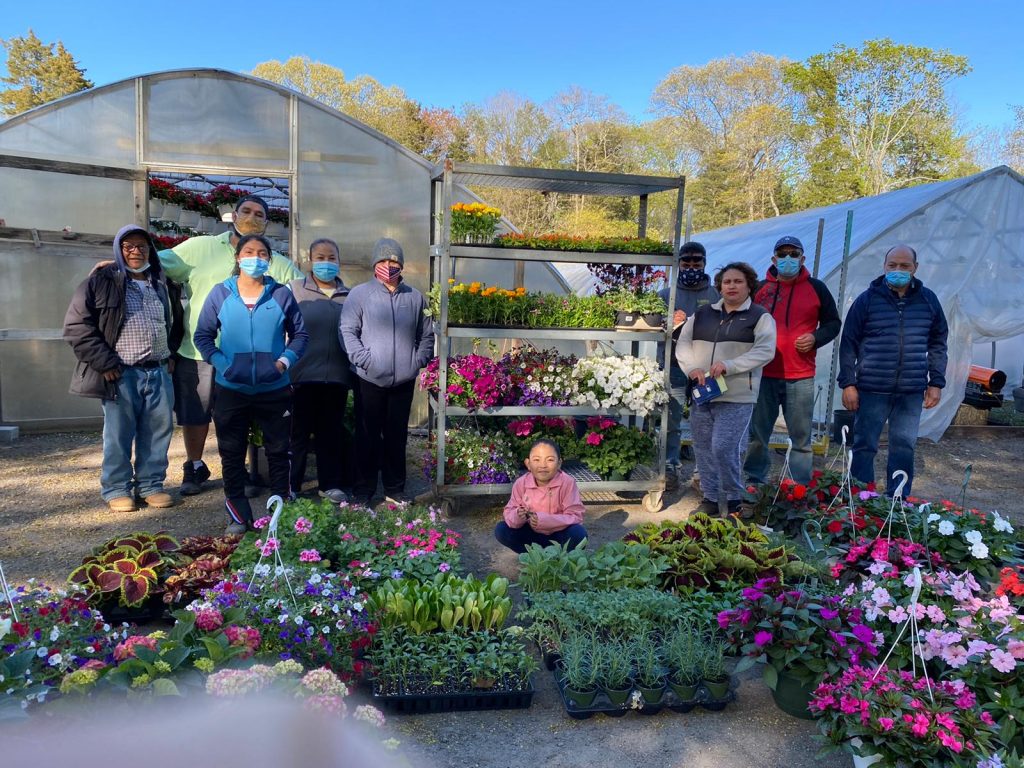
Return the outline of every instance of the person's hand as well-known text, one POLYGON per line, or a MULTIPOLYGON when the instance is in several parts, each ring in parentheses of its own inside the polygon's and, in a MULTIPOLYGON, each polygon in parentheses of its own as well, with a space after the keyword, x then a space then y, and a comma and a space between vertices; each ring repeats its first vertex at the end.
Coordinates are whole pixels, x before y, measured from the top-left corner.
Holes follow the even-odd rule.
POLYGON ((516 509, 517 517, 520 523, 525 523, 528 521, 530 514, 529 508, 521 505, 516 509))
POLYGON ((102 374, 105 381, 109 382, 113 382, 118 380, 121 376, 120 370, 115 368, 104 372, 102 374))
POLYGON ((720 376, 724 376, 726 373, 726 367, 725 363, 721 361, 717 361, 711 365, 708 374, 711 378, 716 378, 720 376))
POLYGON ((93 274, 99 270, 111 265, 114 264, 114 260, 106 259, 108 260, 103 260, 96 263, 90 272, 90 275, 93 274))
POLYGON ((697 368, 690 372, 689 378, 696 381, 698 385, 703 386, 705 385, 705 374, 702 368, 697 368))
POLYGON ((854 412, 858 410, 859 406, 859 393, 855 385, 851 385, 844 388, 842 392, 842 401, 844 408, 849 411, 854 412))
POLYGON ((275 362, 275 366, 277 370, 280 374, 284 374, 286 367, 284 363, 279 360, 275 362))
POLYGON ((939 402, 941 394, 941 389, 933 386, 928 386, 925 392, 924 401, 924 408, 929 409, 935 407, 939 402))
POLYGON ((173 356, 168 358, 167 365, 169 375, 174 373, 175 365, 175 359, 173 356))
POLYGON ((802 353, 806 353, 813 350, 815 347, 815 339, 813 333, 805 333, 795 339, 795 347, 798 352, 802 353))
POLYGON ((673 320, 673 326, 677 326, 685 322, 687 318, 685 311, 678 309, 674 311, 673 320))
POLYGON ((527 512, 527 519, 529 524, 532 529, 536 529, 539 523, 539 519, 538 514, 534 511, 531 510, 527 512))

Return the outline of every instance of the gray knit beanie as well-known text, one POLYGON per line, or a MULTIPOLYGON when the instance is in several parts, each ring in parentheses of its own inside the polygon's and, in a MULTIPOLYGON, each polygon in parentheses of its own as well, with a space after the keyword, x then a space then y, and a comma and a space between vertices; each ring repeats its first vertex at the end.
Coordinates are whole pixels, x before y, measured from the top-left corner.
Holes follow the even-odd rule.
POLYGON ((397 262, 404 267, 404 256, 402 248, 398 242, 390 238, 381 238, 375 244, 372 257, 371 267, 384 260, 392 260, 397 262))

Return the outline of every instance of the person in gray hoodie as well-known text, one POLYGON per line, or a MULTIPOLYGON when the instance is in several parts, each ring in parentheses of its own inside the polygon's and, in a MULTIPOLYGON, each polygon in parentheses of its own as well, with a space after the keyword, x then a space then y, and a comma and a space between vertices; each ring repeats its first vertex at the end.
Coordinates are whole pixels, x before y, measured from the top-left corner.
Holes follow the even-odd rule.
POLYGON ((353 480, 351 436, 345 422, 345 413, 353 378, 348 357, 337 331, 343 306, 350 290, 340 278, 340 250, 335 240, 320 238, 310 245, 311 272, 307 277, 290 281, 289 287, 298 303, 310 340, 304 355, 290 372, 294 390, 293 397, 291 487, 296 492, 301 491, 306 471, 308 454, 311 442, 315 450, 319 495, 336 503, 347 501, 346 489, 351 490, 353 480))
POLYGON ((434 355, 432 321, 424 314, 427 304, 423 294, 403 281, 404 256, 401 246, 394 239, 382 238, 375 244, 371 261, 375 277, 352 289, 341 313, 339 332, 357 379, 353 388, 356 420, 356 444, 360 447, 354 495, 357 502, 370 505, 376 492, 379 476, 387 498, 394 501, 408 501, 405 494, 408 423, 416 376, 434 355))

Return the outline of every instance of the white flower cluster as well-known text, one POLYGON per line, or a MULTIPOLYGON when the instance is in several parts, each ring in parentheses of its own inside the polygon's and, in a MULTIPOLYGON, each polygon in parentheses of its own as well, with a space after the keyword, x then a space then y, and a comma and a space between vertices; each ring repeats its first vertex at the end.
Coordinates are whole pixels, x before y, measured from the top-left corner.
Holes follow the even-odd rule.
POLYGON ((587 405, 600 410, 624 408, 645 416, 669 400, 664 385, 664 374, 653 359, 628 356, 587 357, 573 368, 571 397, 573 405, 587 405))

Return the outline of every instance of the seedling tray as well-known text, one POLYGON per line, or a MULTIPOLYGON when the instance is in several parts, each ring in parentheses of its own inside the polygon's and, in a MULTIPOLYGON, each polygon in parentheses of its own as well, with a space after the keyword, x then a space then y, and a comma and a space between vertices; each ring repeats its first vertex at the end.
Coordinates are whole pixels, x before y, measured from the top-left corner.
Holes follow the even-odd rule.
POLYGON ((720 699, 713 699, 703 685, 699 686, 694 699, 687 701, 680 700, 669 687, 667 688, 661 702, 655 706, 642 701, 639 708, 634 708, 631 703, 632 696, 622 705, 614 705, 602 691, 598 692, 592 704, 587 707, 579 707, 568 697, 560 674, 556 671, 554 675, 557 686, 567 713, 572 718, 582 720, 601 714, 612 717, 621 717, 631 711, 646 715, 654 715, 665 709, 679 713, 686 713, 699 706, 709 711, 720 711, 736 699, 735 689, 731 686, 725 697, 720 699))
POLYGON ((459 711, 474 711, 508 709, 526 709, 532 705, 535 690, 532 678, 527 689, 519 691, 493 691, 476 689, 462 692, 438 694, 411 694, 397 695, 379 694, 375 683, 372 697, 375 704, 386 709, 395 714, 428 714, 459 711))

